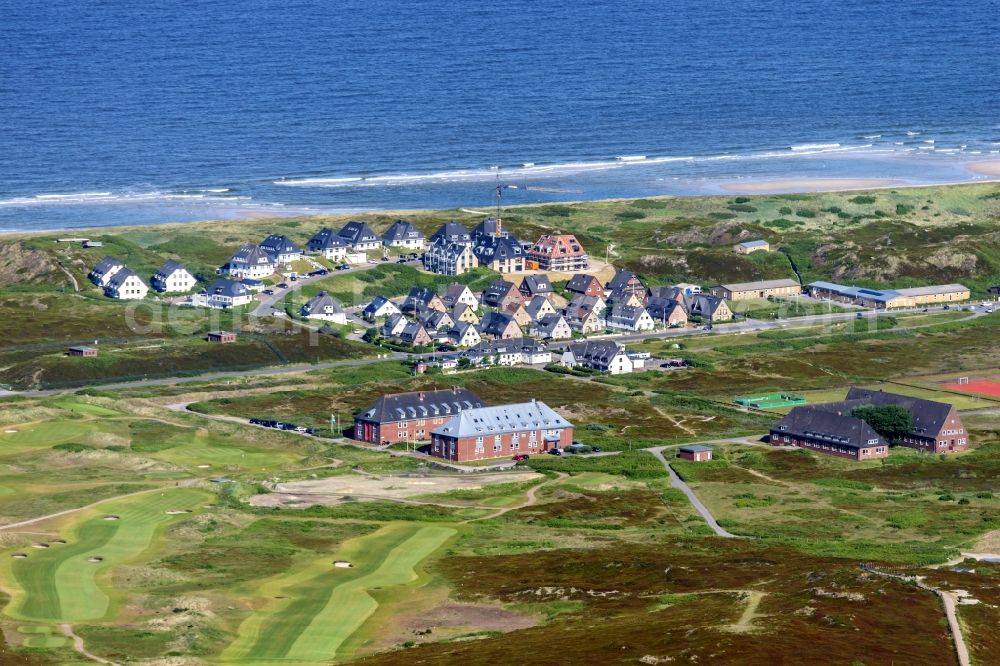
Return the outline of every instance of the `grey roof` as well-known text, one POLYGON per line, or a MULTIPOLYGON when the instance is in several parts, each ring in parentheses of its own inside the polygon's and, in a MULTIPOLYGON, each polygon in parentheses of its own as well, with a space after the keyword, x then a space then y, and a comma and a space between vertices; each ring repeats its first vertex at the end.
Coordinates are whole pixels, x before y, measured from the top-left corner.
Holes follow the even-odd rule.
POLYGON ((127 278, 133 276, 138 277, 137 273, 126 267, 124 267, 115 273, 110 279, 108 283, 108 287, 119 287, 125 282, 127 278))
POLYGON ((429 304, 438 296, 435 290, 423 287, 412 287, 401 308, 404 312, 413 311, 422 311, 428 308, 429 304))
POLYGON ((658 300, 681 300, 684 294, 683 290, 675 286, 656 286, 647 289, 647 297, 649 301, 658 300))
POLYGON ((800 287, 799 283, 794 279, 783 279, 767 280, 751 282, 723 284, 720 286, 730 291, 743 291, 762 290, 785 287, 800 287))
POLYGON ((714 451, 714 447, 703 445, 687 445, 679 447, 679 451, 683 452, 694 453, 703 452, 707 451, 710 452, 714 451))
POLYGON ((398 313, 399 309, 389 298, 382 295, 377 295, 365 308, 363 313, 369 315, 373 315, 387 303, 390 303, 398 313))
POLYGON ((182 264, 174 260, 167 260, 161 267, 153 277, 155 279, 165 279, 178 270, 186 270, 182 264))
POLYGON ((451 328, 454 324, 454 319, 448 313, 437 310, 428 310, 421 315, 419 319, 420 321, 428 331, 432 330, 437 331, 442 328, 451 328))
POLYGON ((471 239, 471 235, 466 227, 454 220, 451 220, 440 227, 431 237, 432 241, 442 238, 449 243, 469 243, 471 239))
POLYGON ((683 303, 671 298, 651 298, 646 306, 646 310, 654 320, 661 321, 665 321, 670 318, 676 308, 686 312, 683 303))
POLYGON ((469 288, 468 286, 457 282, 453 282, 447 287, 443 297, 444 302, 449 305, 455 305, 457 301, 469 288))
POLYGON ((500 302, 510 293, 517 290, 514 284, 501 278, 494 281, 483 290, 482 299, 483 304, 492 307, 499 307, 500 302))
POLYGON ((905 408, 911 413, 913 420, 913 430, 911 434, 922 437, 934 437, 943 429, 949 415, 953 408, 951 404, 881 391, 877 391, 856 387, 850 387, 844 402, 852 402, 856 405, 895 405, 905 408))
POLYGON ((323 228, 312 237, 307 243, 307 247, 310 251, 317 252, 333 248, 348 246, 348 241, 343 238, 329 228, 323 228))
POLYGON ((302 249, 285 235, 272 234, 267 237, 261 242, 259 246, 268 253, 273 255, 286 254, 300 254, 302 249))
POLYGON ((903 296, 900 291, 888 289, 886 290, 879 290, 860 287, 854 287, 823 281, 815 281, 806 286, 811 290, 818 290, 835 294, 854 299, 863 299, 878 302, 887 302, 903 296))
POLYGON ((564 316, 558 313, 551 313, 541 317, 537 321, 539 333, 545 336, 550 335, 561 320, 565 320, 564 316))
POLYGON ((533 354, 544 353, 548 350, 544 343, 538 340, 524 336, 505 340, 484 340, 468 351, 472 355, 488 355, 510 353, 526 353, 533 354))
POLYGON ((234 253, 230 260, 230 263, 244 263, 250 265, 271 265, 275 263, 274 257, 266 251, 256 245, 249 243, 245 243, 234 253))
POLYGON ((768 241, 764 240, 754 240, 750 241, 745 241, 737 244, 740 246, 749 248, 754 247, 760 247, 769 246, 768 241))
POLYGON ((345 312, 340 302, 325 291, 321 291, 302 306, 301 310, 302 314, 307 315, 319 313, 324 314, 337 314, 345 312))
POLYGON ((599 287, 600 284, 596 277, 588 274, 580 273, 573 275, 567 283, 565 290, 584 294, 592 282, 597 282, 599 287))
POLYGON ((382 236, 383 242, 390 244, 395 241, 412 240, 420 240, 424 239, 424 234, 417 229, 413 224, 406 220, 401 219, 394 221, 382 236))
POLYGON ((866 423, 860 419, 835 411, 829 410, 820 405, 813 406, 796 406, 773 427, 770 432, 778 435, 787 434, 854 449, 875 445, 868 444, 869 440, 878 440, 877 445, 883 444, 881 437, 866 423))
POLYGON ((450 261, 454 261, 463 254, 469 245, 465 243, 454 242, 442 236, 432 240, 426 251, 425 255, 430 258, 439 257, 450 261))
POLYGON ((717 310, 721 308, 724 303, 723 299, 712 295, 703 293, 701 294, 685 294, 684 299, 684 305, 688 314, 710 317, 714 315, 717 310))
POLYGON ((570 301, 565 310, 567 317, 575 319, 583 319, 590 315, 591 312, 597 309, 601 302, 600 297, 579 294, 570 301))
POLYGON ((596 362, 602 365, 607 365, 614 358, 620 354, 625 354, 624 348, 615 342, 606 340, 589 340, 581 342, 571 343, 568 348, 573 354, 574 358, 578 361, 596 362))
POLYGON ((374 231, 366 222, 358 221, 350 221, 339 231, 338 235, 346 239, 353 244, 364 242, 368 242, 379 241, 379 237, 374 231))
POLYGON ((523 278, 521 285, 521 290, 526 291, 532 295, 545 294, 549 294, 553 292, 552 285, 546 275, 528 275, 523 278))
POLYGON ((475 326, 468 322, 453 320, 453 323, 449 333, 458 339, 461 339, 466 333, 470 329, 476 330, 475 326))
POLYGON ((647 310, 641 306, 629 306, 619 303, 613 306, 606 318, 613 320, 629 322, 631 324, 635 324, 647 310))
POLYGON ((124 262, 121 261, 114 257, 109 255, 102 260, 91 270, 91 274, 95 276, 102 276, 106 274, 114 268, 124 266, 124 262))
POLYGON ((524 256, 524 248, 516 238, 505 235, 500 237, 492 236, 481 236, 476 239, 473 252, 481 263, 488 263, 497 260, 509 260, 524 256))
POLYGON ((915 297, 933 295, 967 292, 970 290, 962 284, 954 284, 937 285, 922 287, 896 289, 896 291, 901 294, 908 297, 915 297))
POLYGON ((422 335, 430 336, 424 325, 419 322, 409 322, 399 334, 399 338, 404 341, 415 341, 422 335))
POLYGON ((532 400, 528 402, 488 407, 481 407, 463 411, 445 424, 433 430, 432 434, 454 438, 476 437, 542 429, 546 430, 572 427, 572 424, 541 401, 532 400))
POLYGON ((539 313, 542 308, 546 304, 555 309, 551 302, 544 295, 536 295, 529 300, 525 305, 525 309, 532 318, 537 320, 539 317, 539 313))
POLYGON ((638 286, 642 284, 639 277, 635 272, 619 269, 610 281, 606 284, 606 288, 610 291, 619 291, 628 288, 632 290, 638 289, 638 286))
POLYGON ((389 423, 418 418, 429 418, 455 415, 465 410, 484 406, 484 402, 472 392, 463 388, 448 389, 390 394, 381 396, 371 405, 355 417, 363 420, 381 423, 389 423))
MULTIPOLYGON (((497 221, 495 217, 488 217, 481 221, 473 230, 471 234, 472 239, 477 242, 486 237, 496 237, 497 225, 497 221)), ((501 229, 501 237, 509 237, 510 233, 501 229)))
POLYGON ((250 291, 246 285, 241 282, 224 278, 220 278, 213 282, 206 291, 209 296, 215 295, 233 297, 238 297, 250 295, 250 291))
POLYGON ((485 315, 480 323, 479 329, 483 334, 494 335, 501 335, 505 332, 512 322, 520 329, 520 327, 511 315, 506 313, 490 312, 485 315))

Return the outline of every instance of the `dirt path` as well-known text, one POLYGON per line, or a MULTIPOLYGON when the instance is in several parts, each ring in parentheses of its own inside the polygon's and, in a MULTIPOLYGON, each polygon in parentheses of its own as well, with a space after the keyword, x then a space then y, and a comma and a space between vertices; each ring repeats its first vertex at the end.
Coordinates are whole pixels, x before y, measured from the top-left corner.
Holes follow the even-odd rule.
POLYGON ((562 472, 556 472, 558 478, 545 480, 529 489, 525 494, 526 500, 520 504, 501 508, 489 515, 464 521, 464 523, 468 523, 498 517, 514 510, 530 507, 538 503, 537 492, 543 487, 565 479, 568 475, 562 472))
POLYGON ((700 500, 694 492, 677 474, 670 465, 662 453, 663 447, 645 449, 652 453, 661 463, 667 470, 670 478, 671 486, 681 490, 688 498, 692 505, 714 532, 718 536, 726 538, 743 538, 729 532, 720 526, 717 521, 708 509, 700 500))
POLYGON ((60 629, 64 635, 72 639, 74 650, 91 661, 112 666, 120 666, 117 662, 111 661, 98 656, 91 653, 86 650, 84 642, 82 638, 74 633, 72 625, 68 624, 60 624, 60 629))

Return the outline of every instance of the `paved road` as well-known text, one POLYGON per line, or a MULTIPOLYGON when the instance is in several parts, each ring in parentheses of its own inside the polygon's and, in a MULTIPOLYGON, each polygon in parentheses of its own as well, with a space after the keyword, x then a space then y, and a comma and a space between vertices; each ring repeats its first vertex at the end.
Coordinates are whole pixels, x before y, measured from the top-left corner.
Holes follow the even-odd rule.
POLYGON ((708 509, 700 500, 689 486, 678 476, 662 453, 664 448, 674 448, 672 447, 658 447, 648 449, 653 455, 657 457, 667 470, 670 476, 671 485, 675 488, 680 489, 688 498, 695 509, 703 518, 709 526, 718 536, 726 538, 743 538, 729 532, 720 526, 714 517, 708 509))

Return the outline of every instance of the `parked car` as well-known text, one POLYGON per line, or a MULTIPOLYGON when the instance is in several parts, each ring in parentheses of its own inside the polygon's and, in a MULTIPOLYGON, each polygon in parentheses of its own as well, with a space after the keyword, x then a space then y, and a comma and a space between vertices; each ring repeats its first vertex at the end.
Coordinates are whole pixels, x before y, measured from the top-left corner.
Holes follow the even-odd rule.
POLYGON ((410 260, 415 260, 419 258, 419 255, 416 253, 411 253, 408 255, 410 260))
POLYGON ((294 429, 295 432, 304 433, 308 431, 307 427, 301 426, 295 426, 294 429))
POLYGON ((404 257, 400 257, 397 261, 397 263, 402 264, 408 263, 407 262, 408 260, 404 257))
POLYGON ((319 276, 324 276, 328 274, 330 272, 326 269, 320 269, 316 271, 315 270, 315 274, 319 276))
POLYGON ((527 454, 517 454, 512 457, 512 461, 518 462, 525 461, 529 459, 529 455, 527 454))
POLYGON ((264 422, 261 419, 257 418, 252 418, 248 420, 250 424, 259 425, 260 425, 264 422))
POLYGON ((293 275, 293 276, 290 277, 290 281, 292 282, 296 282, 298 279, 298 277, 293 275))
POLYGON ((863 313, 861 312, 857 312, 856 315, 856 319, 861 320, 859 319, 863 319, 863 313))
POLYGON ((950 305, 944 305, 943 308, 943 310, 951 310, 950 305))
POLYGON ((557 448, 554 448, 548 451, 549 455, 562 456, 563 453, 561 449, 557 448))
POLYGON ((592 446, 590 450, 594 453, 599 453, 603 450, 598 446, 592 446))
POLYGON ((349 270, 351 268, 350 265, 346 264, 342 264, 337 266, 337 270, 341 271, 345 270, 349 270))
POLYGON ((288 284, 283 282, 284 283, 279 283, 277 286, 278 289, 287 289, 289 285, 288 284))
POLYGON ((263 291, 262 293, 266 295, 274 295, 275 291, 272 289, 269 288, 264 290, 263 291))

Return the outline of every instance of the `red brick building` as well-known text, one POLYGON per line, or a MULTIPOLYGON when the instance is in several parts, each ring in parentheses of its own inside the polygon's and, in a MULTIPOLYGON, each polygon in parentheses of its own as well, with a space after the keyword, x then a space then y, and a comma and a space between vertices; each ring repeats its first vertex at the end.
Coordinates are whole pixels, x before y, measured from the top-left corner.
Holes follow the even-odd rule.
POLYGON ((436 427, 444 424, 464 410, 483 407, 485 403, 472 392, 461 388, 421 391, 383 395, 366 409, 356 415, 354 419, 354 439, 377 444, 388 444, 406 441, 415 442, 429 440, 431 431, 436 427))
POLYGON ((605 293, 604 288, 596 277, 588 274, 578 273, 573 276, 566 285, 565 290, 572 293, 593 297, 603 297, 605 293))
POLYGON ((542 402, 533 400, 529 402, 465 410, 432 432, 431 454, 448 460, 461 461, 506 457, 522 454, 534 454, 567 447, 573 442, 573 425, 542 402))
POLYGON ((67 353, 71 356, 88 357, 95 357, 99 354, 97 348, 86 346, 75 346, 69 348, 67 353))
POLYGON ((950 404, 881 391, 852 387, 849 391, 843 404, 851 408, 869 405, 894 405, 902 407, 911 413, 913 421, 913 430, 899 440, 897 444, 911 448, 938 453, 959 452, 968 449, 969 443, 968 434, 954 406, 950 404))
POLYGON ((770 442, 771 446, 792 446, 809 449, 830 455, 858 460, 882 459, 889 455, 888 443, 864 421, 839 411, 828 409, 830 405, 795 407, 770 430, 770 442))
POLYGON ((589 258, 581 243, 572 234, 545 234, 537 241, 527 253, 528 259, 536 264, 539 269, 549 271, 569 272, 588 269, 589 265, 589 258))
POLYGON ((207 334, 206 338, 208 342, 219 343, 231 343, 236 341, 236 334, 232 332, 222 331, 212 331, 207 334))

